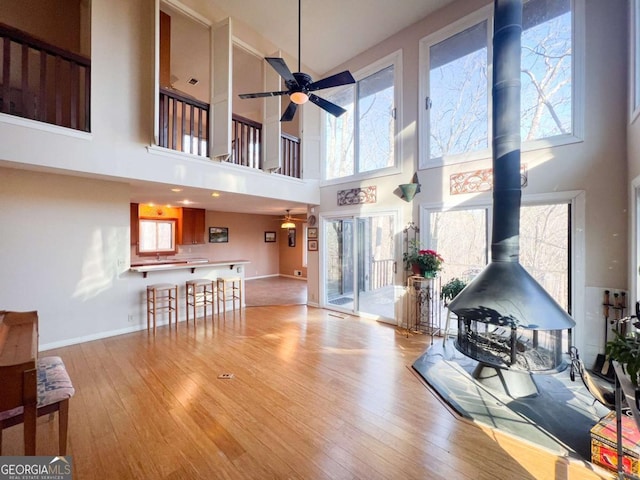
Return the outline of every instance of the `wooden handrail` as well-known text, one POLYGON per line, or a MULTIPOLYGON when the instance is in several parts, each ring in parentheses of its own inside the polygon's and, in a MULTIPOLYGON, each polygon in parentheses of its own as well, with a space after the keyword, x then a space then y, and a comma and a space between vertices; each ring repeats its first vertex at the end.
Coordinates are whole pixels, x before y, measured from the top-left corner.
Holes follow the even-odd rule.
POLYGON ((16 43, 25 44, 34 49, 44 51, 51 55, 63 57, 65 59, 86 67, 91 67, 91 59, 82 55, 73 52, 50 44, 27 33, 2 23, 0 23, 0 37, 7 37, 16 43))
POLYGON ((204 110, 209 110, 209 104, 205 102, 199 100, 175 89, 163 87, 160 87, 160 92, 170 97, 175 99, 198 107, 204 110))
POLYGON ((208 156, 208 148, 209 114, 210 108, 208 104, 176 90, 161 87, 159 103, 159 146, 202 156, 208 156))
POLYGON ((0 24, 0 38, 2 38, 2 63, 3 73, 0 91, 0 112, 66 127, 84 131, 90 131, 90 114, 91 62, 89 58, 47 43, 24 32, 4 24, 0 24), (21 47, 18 55, 12 55, 12 43, 21 47), (19 58, 21 68, 17 68, 18 60, 13 60, 13 56, 19 58), (31 56, 34 51, 39 54, 39 58, 31 56))

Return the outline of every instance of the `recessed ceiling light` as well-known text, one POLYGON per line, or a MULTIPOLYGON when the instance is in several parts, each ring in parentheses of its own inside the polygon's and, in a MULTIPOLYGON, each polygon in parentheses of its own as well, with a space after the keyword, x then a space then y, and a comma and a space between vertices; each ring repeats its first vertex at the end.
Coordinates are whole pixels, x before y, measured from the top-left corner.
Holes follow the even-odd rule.
POLYGON ((212 197, 216 197, 216 198, 220 196, 220 193, 218 192, 212 192, 211 195, 212 197))
POLYGON ((185 205, 188 205, 192 203, 192 202, 186 199, 181 202, 179 202, 185 205))
POLYGON ((178 193, 179 192, 183 191, 183 189, 181 188, 172 188, 171 191, 174 192, 178 193))

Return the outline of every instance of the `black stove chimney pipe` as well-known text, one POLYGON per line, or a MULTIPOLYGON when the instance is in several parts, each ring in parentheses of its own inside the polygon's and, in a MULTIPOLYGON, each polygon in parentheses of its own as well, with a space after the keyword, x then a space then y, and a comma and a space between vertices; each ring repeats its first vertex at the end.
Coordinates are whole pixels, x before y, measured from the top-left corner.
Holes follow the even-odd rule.
POLYGON ((520 327, 537 330, 560 330, 575 327, 575 322, 562 308, 519 263, 519 238, 521 194, 520 157, 520 89, 522 14, 522 0, 494 0, 493 79, 493 211, 491 261, 485 268, 448 306, 449 310, 465 321, 477 321, 514 328, 520 327))
POLYGON ((521 84, 520 80, 522 16, 522 0, 495 0, 495 9, 493 51, 493 181, 493 210, 495 220, 492 225, 491 261, 519 262, 519 233, 521 194, 520 155, 520 100, 521 84))

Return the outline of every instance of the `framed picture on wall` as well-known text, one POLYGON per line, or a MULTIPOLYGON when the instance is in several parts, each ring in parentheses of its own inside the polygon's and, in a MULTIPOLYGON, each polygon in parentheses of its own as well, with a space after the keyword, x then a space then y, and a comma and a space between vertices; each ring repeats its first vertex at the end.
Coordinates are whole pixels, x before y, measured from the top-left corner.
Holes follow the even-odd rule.
POLYGON ((295 247, 296 245, 296 229, 289 229, 288 232, 288 246, 291 247, 295 247))
POLYGON ((271 243, 276 242, 276 232, 274 231, 265 231, 264 236, 264 241, 268 243, 271 243))
POLYGON ((229 239, 228 232, 228 227, 209 227, 209 243, 227 243, 229 239))
POLYGON ((318 241, 316 240, 308 240, 308 246, 307 250, 310 251, 317 251, 318 249, 318 241))
POLYGON ((318 233, 317 227, 312 227, 314 228, 308 228, 307 233, 308 239, 317 239, 318 233))

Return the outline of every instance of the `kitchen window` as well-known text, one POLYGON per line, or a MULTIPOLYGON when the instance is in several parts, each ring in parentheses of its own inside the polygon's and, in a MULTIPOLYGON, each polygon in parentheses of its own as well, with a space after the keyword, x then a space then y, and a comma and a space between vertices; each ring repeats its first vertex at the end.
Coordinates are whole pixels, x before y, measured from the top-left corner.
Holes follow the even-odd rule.
POLYGON ((173 254, 177 253, 176 242, 176 219, 139 219, 139 238, 138 253, 142 255, 145 254, 173 254))

